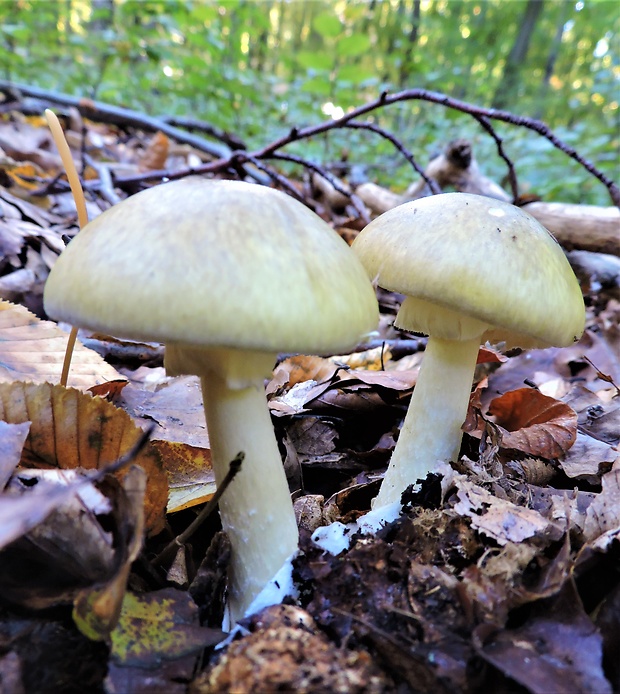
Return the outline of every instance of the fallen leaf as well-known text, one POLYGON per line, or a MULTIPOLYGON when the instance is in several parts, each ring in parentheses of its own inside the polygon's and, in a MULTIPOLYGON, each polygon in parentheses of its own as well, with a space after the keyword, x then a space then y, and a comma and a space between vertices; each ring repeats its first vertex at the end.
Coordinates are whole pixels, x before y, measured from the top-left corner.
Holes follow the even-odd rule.
POLYGON ((560 524, 551 521, 532 509, 522 507, 494 495, 460 475, 454 475, 453 482, 457 488, 454 511, 469 518, 473 528, 496 541, 500 546, 512 542, 520 542, 533 537, 550 540, 557 540, 562 536, 563 530, 560 524))
POLYGON ((170 588, 162 590, 140 595, 128 592, 125 596, 118 625, 111 635, 113 660, 118 665, 148 668, 156 668, 162 660, 173 660, 192 653, 197 654, 206 646, 215 645, 226 636, 220 631, 199 626, 198 609, 187 593, 170 588))
POLYGON ((118 397, 122 390, 128 384, 127 380, 118 380, 110 381, 88 388, 88 390, 92 395, 100 397, 112 402, 118 397))
POLYGON ((139 166, 139 171, 160 170, 165 169, 169 151, 170 142, 167 136, 159 130, 150 140, 146 149, 140 157, 139 166))
POLYGON ((575 443, 567 453, 559 459, 558 464, 568 477, 586 480, 595 485, 599 484, 601 476, 611 468, 615 460, 620 457, 620 449, 583 433, 577 432, 575 443))
MULTIPOLYGON (((322 384, 331 381, 337 372, 343 367, 328 359, 315 356, 297 355, 288 358, 279 363, 274 370, 271 381, 277 385, 278 389, 284 387, 288 390, 294 386, 303 382, 313 381, 317 384, 322 384)), ((276 388, 268 386, 266 391, 269 395, 276 388)))
POLYGON ((0 549, 4 547, 25 534, 42 522, 57 508, 77 493, 82 484, 81 480, 70 485, 63 485, 39 483, 31 488, 28 495, 20 496, 10 496, 5 494, 0 497, 0 549))
POLYGON ((489 406, 489 413, 499 427, 502 435, 500 447, 517 450, 532 456, 538 456, 549 459, 558 458, 567 452, 575 442, 577 429, 577 415, 571 407, 559 401, 544 395, 532 388, 521 388, 494 399, 489 406))
MULTIPOLYGON (((50 382, 57 383, 60 379, 68 337, 66 333, 60 330, 55 323, 41 320, 22 306, 16 305, 6 301, 0 301, 0 382, 27 381, 38 383, 50 382)), ((68 386, 85 389, 96 383, 111 381, 121 378, 120 374, 97 354, 76 342, 69 377, 68 386)))
POLYGON ((204 449, 210 448, 202 399, 200 380, 193 376, 183 376, 167 380, 154 392, 131 385, 123 389, 118 400, 118 405, 123 407, 137 422, 143 425, 156 425, 152 435, 153 439, 158 439, 187 444, 204 449))
POLYGON ((144 499, 146 484, 146 475, 140 467, 132 465, 123 481, 123 490, 126 494, 117 496, 115 512, 120 516, 119 527, 120 538, 116 538, 115 547, 115 565, 112 574, 105 582, 79 592, 74 601, 73 618, 81 632, 92 640, 106 640, 118 622, 126 590, 127 581, 131 566, 138 556, 142 547, 144 524, 144 499))
POLYGON ((345 355, 332 356, 327 359, 337 365, 345 365, 352 369, 363 369, 375 371, 379 371, 384 369, 386 364, 391 360, 392 356, 390 348, 386 345, 377 347, 370 349, 345 355))
MULTIPOLYGON (((99 469, 115 461, 132 449, 144 433, 132 422, 128 414, 103 399, 86 395, 76 390, 48 384, 0 383, 0 419, 10 423, 32 422, 22 456, 22 465, 35 467, 99 469)), ((156 451, 148 443, 137 455, 134 462, 144 468, 148 478, 145 511, 147 532, 156 533, 163 527, 168 490, 167 479, 156 451)), ((127 471, 121 470, 116 475, 121 481, 127 471)))
POLYGON ((620 529, 620 470, 613 470, 602 477, 602 491, 594 499, 585 512, 584 538, 591 542, 603 534, 612 531, 617 533, 620 529))
POLYGON ((213 470, 210 450, 193 446, 183 443, 158 440, 153 440, 152 445, 158 451, 169 480, 169 498, 167 508, 168 513, 184 510, 198 504, 209 502, 216 490, 215 478, 213 470))
POLYGON ((0 495, 20 461, 24 444, 28 436, 30 427, 30 423, 26 422, 19 424, 10 424, 0 420, 0 495))
POLYGON ((564 589, 557 598, 533 608, 525 624, 515 629, 502 630, 482 638, 486 627, 479 628, 476 633, 481 642, 477 650, 480 656, 507 677, 523 686, 532 694, 572 694, 576 692, 589 692, 599 694, 612 694, 612 689, 603 672, 601 636, 584 610, 579 597, 571 582, 567 582, 564 589))

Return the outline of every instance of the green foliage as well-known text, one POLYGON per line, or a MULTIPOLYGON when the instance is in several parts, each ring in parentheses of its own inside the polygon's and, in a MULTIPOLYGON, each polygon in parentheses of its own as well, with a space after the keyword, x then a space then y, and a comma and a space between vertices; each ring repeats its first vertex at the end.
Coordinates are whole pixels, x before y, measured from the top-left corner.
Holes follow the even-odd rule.
MULTIPOLYGON (((426 88, 489 107, 501 98, 514 113, 543 118, 559 134, 613 177, 617 173, 620 62, 616 50, 620 19, 614 0, 547 0, 534 27, 527 55, 517 69, 517 81, 509 90, 504 78, 508 56, 520 33, 525 3, 500 0, 313 0, 283 0, 210 2, 197 0, 0 0, 0 72, 5 78, 95 98, 156 114, 189 115, 237 133, 255 147, 266 143, 290 127, 314 123, 376 97, 382 89, 426 88)), ((423 165, 431 151, 454 137, 471 137, 486 171, 500 178, 506 173, 492 142, 473 119, 420 101, 382 110, 375 117, 382 126, 398 135, 423 165)), ((497 125, 522 182, 539 195, 566 200, 608 203, 604 188, 563 155, 551 150, 538 136, 519 128, 497 125)), ((303 145, 295 150, 324 161, 340 157, 342 149, 350 150, 352 159, 368 165, 372 176, 393 187, 404 188, 414 175, 388 143, 368 133, 346 130, 303 145)))

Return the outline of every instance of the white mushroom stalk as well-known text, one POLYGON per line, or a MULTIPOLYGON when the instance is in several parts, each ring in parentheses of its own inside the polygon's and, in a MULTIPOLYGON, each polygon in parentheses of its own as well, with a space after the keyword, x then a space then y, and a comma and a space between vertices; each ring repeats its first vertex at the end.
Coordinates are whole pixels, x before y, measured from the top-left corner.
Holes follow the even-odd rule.
POLYGON ((399 500, 404 489, 418 480, 423 480, 438 461, 457 460, 462 438, 462 426, 466 416, 481 336, 464 341, 446 340, 434 337, 429 338, 417 381, 388 469, 378 495, 373 502, 373 507, 385 506, 399 500))
POLYGON ((264 379, 271 372, 277 354, 239 350, 189 348, 170 344, 166 349, 166 370, 171 374, 195 373, 200 375, 216 486, 220 486, 229 469, 230 463, 240 451, 246 454, 241 468, 219 502, 222 525, 230 540, 232 549, 228 607, 232 623, 242 617, 254 599, 297 549, 298 532, 288 487, 264 392, 264 379))
POLYGON ((462 439, 462 426, 466 417, 472 383, 480 345, 484 340, 483 336, 492 327, 487 323, 434 303, 410 296, 403 301, 394 324, 401 329, 419 331, 430 335, 412 397, 387 471, 379 493, 373 502, 373 507, 377 508, 399 501, 403 490, 413 482, 424 479, 439 461, 457 460, 462 439))

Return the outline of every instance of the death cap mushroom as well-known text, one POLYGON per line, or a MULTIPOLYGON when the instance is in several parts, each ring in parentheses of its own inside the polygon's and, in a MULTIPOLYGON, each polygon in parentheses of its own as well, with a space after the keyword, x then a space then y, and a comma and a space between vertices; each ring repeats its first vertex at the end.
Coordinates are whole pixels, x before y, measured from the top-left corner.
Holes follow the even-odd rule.
POLYGON ((439 460, 452 460, 457 457, 479 345, 486 340, 505 342, 507 346, 533 347, 570 346, 584 330, 585 312, 579 284, 560 246, 540 223, 520 208, 490 198, 462 193, 448 193, 421 199, 396 207, 373 220, 358 236, 352 246, 369 274, 382 288, 406 294, 394 325, 403 329, 430 335, 419 376, 403 426, 375 506, 396 502, 405 488, 427 474, 439 460))
POLYGON ((45 308, 51 316, 75 324, 125 337, 165 342, 165 364, 169 374, 198 374, 201 381, 216 484, 220 485, 238 452, 246 454, 242 468, 220 500, 220 514, 232 548, 229 602, 231 621, 240 618, 297 548, 298 535, 290 495, 262 386, 280 351, 320 353, 350 349, 378 324, 378 308, 374 291, 360 263, 342 239, 325 222, 299 202, 276 190, 242 182, 190 178, 143 191, 116 205, 84 227, 59 258, 51 272, 45 290, 45 308))

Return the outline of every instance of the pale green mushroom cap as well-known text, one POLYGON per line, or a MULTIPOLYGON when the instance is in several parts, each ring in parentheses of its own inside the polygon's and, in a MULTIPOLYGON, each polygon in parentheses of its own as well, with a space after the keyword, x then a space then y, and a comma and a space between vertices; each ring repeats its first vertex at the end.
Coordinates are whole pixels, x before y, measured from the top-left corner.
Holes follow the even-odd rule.
POLYGON ((190 345, 293 352, 327 353, 351 348, 378 324, 378 310, 375 294, 360 262, 334 230, 309 209, 286 194, 266 187, 238 181, 212 181, 193 177, 147 189, 110 208, 84 227, 61 255, 49 275, 45 289, 45 310, 55 319, 124 337, 190 345))
POLYGON ((584 303, 578 282, 560 246, 546 229, 528 213, 510 204, 486 197, 462 193, 446 193, 403 204, 377 217, 356 238, 353 249, 364 265, 370 278, 386 289, 407 295, 395 322, 399 327, 451 339, 467 339, 480 335, 492 341, 505 341, 508 346, 534 347, 569 346, 582 335, 585 321, 584 303))

